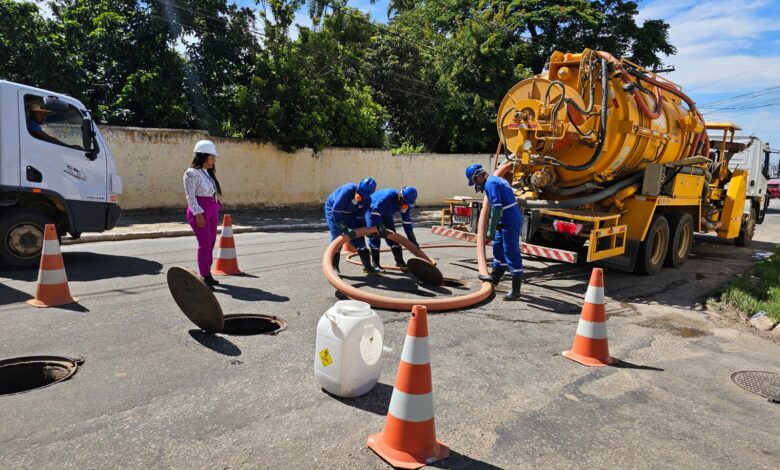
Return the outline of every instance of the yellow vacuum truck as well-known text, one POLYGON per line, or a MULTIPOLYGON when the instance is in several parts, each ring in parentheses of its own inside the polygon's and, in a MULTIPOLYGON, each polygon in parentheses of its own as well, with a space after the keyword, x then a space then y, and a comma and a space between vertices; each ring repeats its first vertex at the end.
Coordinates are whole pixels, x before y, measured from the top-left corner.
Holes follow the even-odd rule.
POLYGON ((757 215, 746 198, 749 172, 741 167, 729 168, 729 159, 742 148, 734 139, 739 127, 729 123, 705 124, 693 101, 677 85, 637 65, 604 52, 587 50, 580 53, 553 52, 546 73, 517 83, 502 100, 497 117, 498 132, 504 156, 495 160, 514 189, 526 217, 523 231, 524 253, 561 260, 561 253, 574 254, 609 267, 654 275, 664 266, 678 268, 685 262, 691 250, 694 232, 714 232, 719 238, 734 239, 737 246, 750 244, 757 215))

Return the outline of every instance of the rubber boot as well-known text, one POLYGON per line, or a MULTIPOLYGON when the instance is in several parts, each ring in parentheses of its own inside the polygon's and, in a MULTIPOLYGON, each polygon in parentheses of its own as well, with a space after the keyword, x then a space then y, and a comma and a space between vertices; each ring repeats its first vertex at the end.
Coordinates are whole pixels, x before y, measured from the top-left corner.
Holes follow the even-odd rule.
POLYGON ((490 282, 495 285, 499 284, 499 283, 507 268, 504 266, 497 266, 499 267, 494 267, 492 273, 489 275, 479 275, 477 279, 490 282))
POLYGON ((376 269, 371 263, 371 256, 368 249, 357 250, 363 266, 363 272, 364 272, 370 275, 381 274, 382 271, 376 269))
POLYGON ((408 271, 408 267, 403 258, 403 248, 399 245, 390 247, 395 260, 395 266, 399 268, 403 271, 408 271))
POLYGON ((337 251, 333 254, 332 263, 333 269, 334 269, 336 273, 340 274, 339 266, 340 260, 340 251, 341 250, 337 251))
POLYGON ((509 301, 514 301, 519 300, 520 296, 520 292, 522 283, 522 276, 512 276, 512 290, 504 296, 504 300, 509 301))
POLYGON ((221 283, 215 279, 214 279, 212 275, 209 275, 203 278, 205 283, 209 286, 213 286, 218 285, 221 283))
POLYGON ((380 258, 380 250, 378 249, 371 248, 371 253, 370 254, 372 262, 371 266, 374 271, 381 274, 386 272, 381 266, 379 262, 380 258))

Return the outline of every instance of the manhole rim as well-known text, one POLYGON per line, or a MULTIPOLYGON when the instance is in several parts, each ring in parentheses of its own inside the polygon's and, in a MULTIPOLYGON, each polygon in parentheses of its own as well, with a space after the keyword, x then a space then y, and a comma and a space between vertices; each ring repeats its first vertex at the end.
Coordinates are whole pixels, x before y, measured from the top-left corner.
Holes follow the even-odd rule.
MULTIPOLYGON (((730 377, 732 382, 744 390, 762 397, 765 398, 772 399, 780 397, 780 394, 774 396, 767 394, 762 393, 764 390, 760 392, 746 387, 743 383, 741 383, 736 379, 740 376, 746 374, 762 374, 766 375, 775 376, 780 384, 780 373, 777 373, 769 371, 749 370, 750 371, 739 371, 732 373, 730 377)), ((780 386, 777 387, 780 389, 780 386)))
POLYGON ((283 331, 287 328, 288 322, 281 318, 273 315, 245 313, 224 314, 223 330, 216 333, 218 333, 233 336, 237 335, 224 332, 225 327, 224 324, 228 323, 232 320, 239 320, 248 318, 253 319, 259 319, 266 320, 277 325, 279 327, 272 331, 265 332, 247 335, 239 335, 240 336, 278 335, 277 334, 283 331))
POLYGON ((84 358, 79 356, 74 357, 70 356, 38 355, 34 356, 26 356, 14 357, 0 360, 0 370, 6 367, 11 367, 34 363, 39 363, 50 364, 67 369, 67 374, 60 378, 47 384, 37 387, 12 393, 2 394, 0 397, 4 397, 17 395, 43 389, 68 380, 74 376, 78 371, 80 366, 85 362, 84 358))

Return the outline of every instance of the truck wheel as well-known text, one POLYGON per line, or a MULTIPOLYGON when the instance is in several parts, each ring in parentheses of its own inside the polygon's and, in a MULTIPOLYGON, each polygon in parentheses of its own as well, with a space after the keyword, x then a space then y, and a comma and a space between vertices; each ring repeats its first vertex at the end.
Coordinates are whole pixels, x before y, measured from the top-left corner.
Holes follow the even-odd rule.
POLYGON ((740 230, 739 235, 735 239, 735 245, 738 246, 745 247, 749 246, 753 238, 755 230, 756 220, 757 217, 755 208, 752 208, 749 216, 748 220, 744 221, 740 230))
POLYGON ((639 246, 636 271, 642 274, 651 275, 658 273, 661 269, 665 260, 669 244, 670 233, 668 220, 662 215, 657 215, 653 219, 645 239, 639 246))
POLYGON ((39 212, 17 209, 3 215, 0 225, 0 260, 5 265, 15 269, 36 268, 39 264, 44 236, 44 228, 46 224, 55 223, 50 217, 39 212))
POLYGON ((669 220, 671 235, 670 242, 664 265, 673 268, 678 268, 682 266, 687 259, 692 248, 694 229, 692 216, 687 212, 673 214, 669 216, 669 220))

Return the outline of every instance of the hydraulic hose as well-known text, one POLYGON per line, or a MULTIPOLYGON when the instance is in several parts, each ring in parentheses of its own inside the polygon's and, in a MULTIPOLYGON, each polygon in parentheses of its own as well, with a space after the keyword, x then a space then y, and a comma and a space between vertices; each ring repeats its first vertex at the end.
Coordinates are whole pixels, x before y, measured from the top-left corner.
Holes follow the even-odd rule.
MULTIPOLYGON (((607 104, 607 73, 606 60, 602 57, 602 107, 600 117, 600 126, 597 145, 591 158, 583 164, 577 165, 573 165, 565 164, 555 158, 547 156, 542 157, 543 163, 541 163, 563 168, 570 171, 582 171, 591 168, 595 163, 599 157, 603 149, 606 138, 607 104)), ((577 131, 581 135, 590 135, 583 133, 572 119, 567 107, 567 115, 577 131)), ((562 98, 556 105, 550 118, 553 119, 557 110, 557 105, 564 100, 562 98)), ((547 90, 548 95, 553 84, 562 82, 554 81, 547 90)))
POLYGON ((587 204, 595 203, 613 195, 618 191, 642 180, 645 172, 640 172, 626 179, 620 181, 605 189, 595 193, 577 198, 561 200, 538 200, 518 199, 518 205, 523 207, 538 208, 555 208, 559 209, 572 208, 587 204))
MULTIPOLYGON (((429 311, 439 311, 461 309, 482 302, 492 294, 493 287, 490 282, 483 281, 480 290, 461 296, 435 299, 407 299, 395 298, 362 291, 359 289, 344 282, 333 269, 332 262, 333 254, 349 241, 349 235, 343 234, 333 240, 326 249, 322 261, 322 268, 328 282, 341 293, 353 299, 363 301, 375 307, 398 311, 409 311, 415 305, 425 305, 429 311)), ((388 232, 388 238, 398 243, 415 255, 435 265, 435 261, 430 258, 421 250, 406 238, 396 233, 388 232)), ((477 260, 480 274, 487 274, 484 238, 477 243, 477 260)), ((377 232, 376 227, 363 227, 355 230, 357 237, 370 235, 377 232)), ((480 214, 479 225, 482 234, 487 220, 484 211, 480 214)))
MULTIPOLYGON (((658 88, 662 88, 672 92, 666 88, 658 85, 660 82, 647 80, 648 82, 656 86, 655 93, 655 109, 651 110, 647 104, 639 89, 634 89, 632 93, 635 100, 645 116, 652 120, 656 119, 660 116, 663 109, 662 104, 662 96, 658 88)), ((616 59, 613 55, 603 51, 599 51, 600 56, 614 66, 616 70, 618 70, 624 83, 631 83, 630 76, 618 59, 616 59)))

